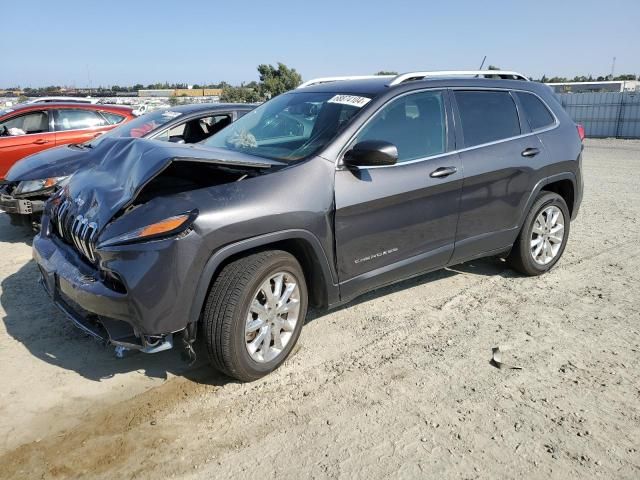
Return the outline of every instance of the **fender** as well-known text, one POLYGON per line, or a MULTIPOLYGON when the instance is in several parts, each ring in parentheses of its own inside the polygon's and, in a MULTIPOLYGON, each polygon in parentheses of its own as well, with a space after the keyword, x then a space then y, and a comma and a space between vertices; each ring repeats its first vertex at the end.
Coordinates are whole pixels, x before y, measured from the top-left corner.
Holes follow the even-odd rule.
MULTIPOLYGON (((574 192, 578 193, 575 173, 569 172, 564 172, 557 174, 542 179, 535 185, 527 201, 526 207, 524 208, 516 228, 519 232, 524 222, 524 221, 537 197, 540 192, 546 185, 562 180, 570 180, 572 183, 574 188, 574 192)), ((574 201, 580 201, 577 197, 574 201)))
POLYGON ((340 296, 337 280, 323 247, 317 237, 307 230, 299 229, 290 229, 262 235, 239 241, 225 246, 214 252, 206 263, 200 276, 189 316, 189 323, 194 323, 198 321, 213 277, 219 266, 227 259, 233 255, 259 247, 285 240, 305 240, 310 244, 321 267, 325 282, 328 304, 333 304, 339 301, 340 296))

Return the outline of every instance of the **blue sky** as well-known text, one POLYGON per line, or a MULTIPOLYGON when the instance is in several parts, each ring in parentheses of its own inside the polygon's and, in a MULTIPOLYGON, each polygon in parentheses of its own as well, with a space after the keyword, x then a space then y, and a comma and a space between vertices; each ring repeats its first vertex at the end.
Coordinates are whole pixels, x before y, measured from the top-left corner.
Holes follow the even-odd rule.
POLYGON ((640 0, 578 1, 490 1, 466 0, 431 3, 426 0, 367 1, 323 0, 215 2, 195 1, 93 1, 33 0, 14 4, 20 7, 15 13, 5 4, 1 20, 0 86, 38 87, 53 84, 84 86, 162 82, 208 83, 225 80, 231 83, 257 80, 256 65, 281 61, 297 69, 306 79, 318 76, 373 73, 379 70, 475 69, 486 54, 488 63, 534 76, 546 75, 609 74, 613 55, 617 57, 616 73, 640 73, 640 0))

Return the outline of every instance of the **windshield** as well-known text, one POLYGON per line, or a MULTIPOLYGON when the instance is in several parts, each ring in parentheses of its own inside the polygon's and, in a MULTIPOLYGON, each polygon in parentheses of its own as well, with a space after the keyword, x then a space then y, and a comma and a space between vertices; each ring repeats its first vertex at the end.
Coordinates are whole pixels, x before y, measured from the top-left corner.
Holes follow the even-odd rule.
POLYGON ((371 97, 353 94, 317 93, 292 92, 278 96, 247 114, 230 126, 203 142, 207 146, 216 147, 283 161, 293 161, 312 155, 330 142, 349 122, 354 115, 370 101, 371 97))
POLYGON ((176 118, 182 115, 182 113, 165 109, 160 109, 145 114, 119 126, 89 143, 94 146, 102 139, 106 137, 113 138, 131 137, 138 138, 145 136, 150 132, 166 124, 176 118))

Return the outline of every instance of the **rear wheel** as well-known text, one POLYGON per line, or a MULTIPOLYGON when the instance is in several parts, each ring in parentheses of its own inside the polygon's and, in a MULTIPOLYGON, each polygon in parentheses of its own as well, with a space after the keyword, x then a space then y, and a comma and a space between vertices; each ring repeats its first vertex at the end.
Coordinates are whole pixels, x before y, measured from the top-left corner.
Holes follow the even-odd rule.
POLYGON ((308 296, 304 275, 298 261, 287 252, 274 250, 255 253, 227 264, 217 276, 207 298, 203 318, 204 335, 210 361, 215 368, 241 381, 253 381, 278 368, 287 358, 298 339, 306 316, 308 296))
POLYGON ((544 273, 553 267, 563 254, 569 234, 570 224, 570 216, 568 208, 563 198, 556 193, 543 191, 539 195, 526 218, 522 229, 514 245, 508 260, 512 267, 523 274, 533 276, 544 273))

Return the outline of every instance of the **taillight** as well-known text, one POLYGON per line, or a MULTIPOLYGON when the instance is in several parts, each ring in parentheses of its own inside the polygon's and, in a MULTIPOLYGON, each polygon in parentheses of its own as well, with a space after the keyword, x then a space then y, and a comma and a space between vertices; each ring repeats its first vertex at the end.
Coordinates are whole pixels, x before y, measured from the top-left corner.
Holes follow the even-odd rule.
POLYGON ((581 124, 576 124, 576 126, 580 140, 583 141, 585 138, 585 130, 583 125, 581 124))

